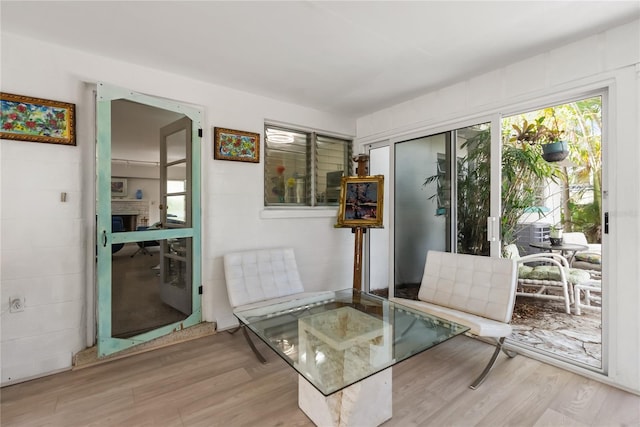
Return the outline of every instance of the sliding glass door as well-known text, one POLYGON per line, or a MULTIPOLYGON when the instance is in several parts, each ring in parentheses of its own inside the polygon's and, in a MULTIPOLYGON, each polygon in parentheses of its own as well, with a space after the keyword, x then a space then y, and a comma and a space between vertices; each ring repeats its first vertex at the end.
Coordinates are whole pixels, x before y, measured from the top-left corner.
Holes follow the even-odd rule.
POLYGON ((520 347, 593 370, 606 370, 606 350, 603 346, 603 303, 607 289, 604 257, 607 239, 606 200, 603 190, 603 110, 604 97, 598 94, 587 97, 515 114, 502 119, 502 204, 501 239, 503 245, 511 244, 520 256, 530 255, 542 252, 554 252, 565 257, 570 267, 567 276, 571 314, 565 311, 566 301, 561 292, 561 282, 556 281, 553 275, 539 277, 539 271, 521 272, 510 343, 520 347), (550 129, 559 134, 550 139, 545 129, 550 129), (561 145, 561 151, 552 154, 551 147, 561 145), (532 287, 528 279, 536 279, 532 287), (536 283, 545 285, 541 289, 536 283))
POLYGON ((607 241, 608 219, 603 154, 603 133, 607 97, 601 93, 591 93, 574 99, 503 117, 497 114, 488 122, 430 133, 416 134, 415 138, 385 142, 386 151, 369 145, 373 167, 383 156, 388 167, 390 190, 385 192, 386 205, 390 206, 388 240, 371 235, 369 239, 369 285, 373 293, 384 286, 383 274, 388 274, 389 294, 416 299, 422 278, 426 254, 430 250, 499 257, 505 245, 515 244, 521 257, 544 250, 566 255, 571 268, 568 283, 571 313, 566 313, 564 298, 556 299, 552 288, 519 288, 512 321, 514 331, 509 340, 511 345, 593 370, 607 371, 606 337, 601 334, 606 320, 603 304, 607 291, 605 254, 607 241), (564 249, 549 244, 551 228, 561 233, 564 249), (561 141, 541 139, 546 128, 562 135, 561 141), (550 153, 549 148, 558 145, 564 147, 560 153, 550 153), (376 264, 388 258, 386 271, 376 264))
POLYGON ((489 124, 485 123, 396 143, 394 149, 394 290, 396 296, 416 294, 423 274, 426 255, 429 250, 463 253, 489 256, 490 250, 487 233, 487 219, 490 214, 490 186, 491 176, 490 159, 491 133, 489 124))

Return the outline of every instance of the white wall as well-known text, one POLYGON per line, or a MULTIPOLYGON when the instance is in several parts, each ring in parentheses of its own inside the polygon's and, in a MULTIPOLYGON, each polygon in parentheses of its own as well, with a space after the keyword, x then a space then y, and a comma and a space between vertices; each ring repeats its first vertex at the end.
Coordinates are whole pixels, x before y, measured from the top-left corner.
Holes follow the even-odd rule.
POLYGON ((390 237, 390 219, 389 214, 390 210, 389 185, 390 167, 389 163, 390 149, 387 145, 370 151, 369 172, 372 175, 382 175, 385 177, 383 195, 383 228, 368 230, 368 235, 367 237, 369 245, 365 247, 365 251, 368 250, 368 260, 365 256, 365 262, 368 261, 369 284, 369 291, 388 289, 393 280, 389 276, 390 271, 389 267, 390 251, 389 247, 390 237))
MULTIPOLYGON (((136 199, 136 192, 138 189, 142 190, 142 200, 149 203, 149 215, 147 220, 148 226, 160 221, 160 210, 158 209, 160 197, 160 179, 132 178, 128 178, 127 182, 128 186, 127 190, 129 199, 136 199)), ((127 177, 127 175, 120 174, 121 177, 127 177)))
POLYGON ((224 283, 221 255, 229 251, 260 247, 291 246, 295 249, 303 281, 309 290, 334 289, 352 286, 353 238, 348 230, 334 229, 335 209, 309 217, 303 212, 294 217, 271 212, 263 213, 263 166, 258 164, 212 160, 212 127, 219 126, 262 133, 265 118, 346 135, 355 135, 355 120, 195 81, 171 74, 28 39, 3 32, 1 57, 2 91, 74 103, 77 109, 77 147, 3 140, 0 147, 1 171, 0 231, 2 238, 0 287, 2 384, 70 368, 73 354, 85 348, 88 323, 93 309, 91 305, 94 222, 94 108, 87 83, 104 82, 139 92, 200 106, 203 110, 202 166, 203 314, 205 320, 217 321, 222 328, 233 323, 224 283), (9 313, 8 302, 12 294, 26 297, 26 309, 20 313, 9 313), (60 202, 60 192, 68 192, 67 203, 60 202))
POLYGON ((404 134, 429 134, 429 130, 446 127, 447 123, 453 123, 494 113, 514 113, 533 106, 538 107, 551 99, 606 87, 609 89, 609 106, 603 145, 604 171, 605 208, 610 214, 610 234, 603 239, 605 278, 603 336, 608 342, 608 373, 600 379, 640 393, 640 244, 640 169, 638 165, 640 161, 640 20, 628 24, 547 52, 439 90, 358 119, 357 124, 357 144, 366 144, 386 140, 398 140, 404 134))

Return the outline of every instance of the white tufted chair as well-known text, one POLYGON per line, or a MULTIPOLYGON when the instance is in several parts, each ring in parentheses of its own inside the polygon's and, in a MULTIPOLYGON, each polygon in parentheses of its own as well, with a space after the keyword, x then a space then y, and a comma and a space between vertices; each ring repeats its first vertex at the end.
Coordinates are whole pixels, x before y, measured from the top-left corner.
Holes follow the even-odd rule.
POLYGON ((469 387, 475 389, 485 380, 501 352, 512 358, 516 353, 504 347, 505 338, 510 336, 512 332, 511 322, 515 299, 517 263, 510 259, 444 252, 430 250, 427 254, 423 276, 417 301, 400 298, 391 298, 396 302, 469 327, 469 334, 495 340, 496 348, 488 363, 478 378, 469 387))
MULTIPOLYGON (((272 248, 229 253, 224 256, 224 268, 226 285, 230 304, 234 312, 241 310, 287 301, 292 301, 314 295, 322 296, 328 294, 327 292, 305 292, 298 270, 294 252, 292 248, 272 248)), ((260 354, 249 337, 245 328, 241 325, 245 337, 259 360, 265 363, 266 359, 260 354)))

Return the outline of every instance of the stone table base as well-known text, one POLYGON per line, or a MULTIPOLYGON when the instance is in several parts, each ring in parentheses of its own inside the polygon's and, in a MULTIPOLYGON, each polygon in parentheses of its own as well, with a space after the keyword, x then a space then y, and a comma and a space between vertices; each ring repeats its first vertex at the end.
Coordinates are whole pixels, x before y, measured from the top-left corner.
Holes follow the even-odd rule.
POLYGON ((328 396, 322 394, 303 377, 299 375, 299 406, 312 421, 318 426, 359 426, 378 426, 392 417, 392 368, 391 367, 328 396))

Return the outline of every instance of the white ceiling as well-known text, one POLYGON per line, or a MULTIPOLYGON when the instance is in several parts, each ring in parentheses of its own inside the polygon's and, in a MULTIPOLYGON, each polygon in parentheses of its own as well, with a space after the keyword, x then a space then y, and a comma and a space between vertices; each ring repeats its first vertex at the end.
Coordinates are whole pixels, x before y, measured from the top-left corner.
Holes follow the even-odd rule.
POLYGON ((200 80, 351 117, 358 117, 415 97, 440 87, 502 66, 640 17, 640 1, 412 1, 334 1, 194 1, 65 1, 1 1, 1 32, 10 32, 191 77, 200 80))

